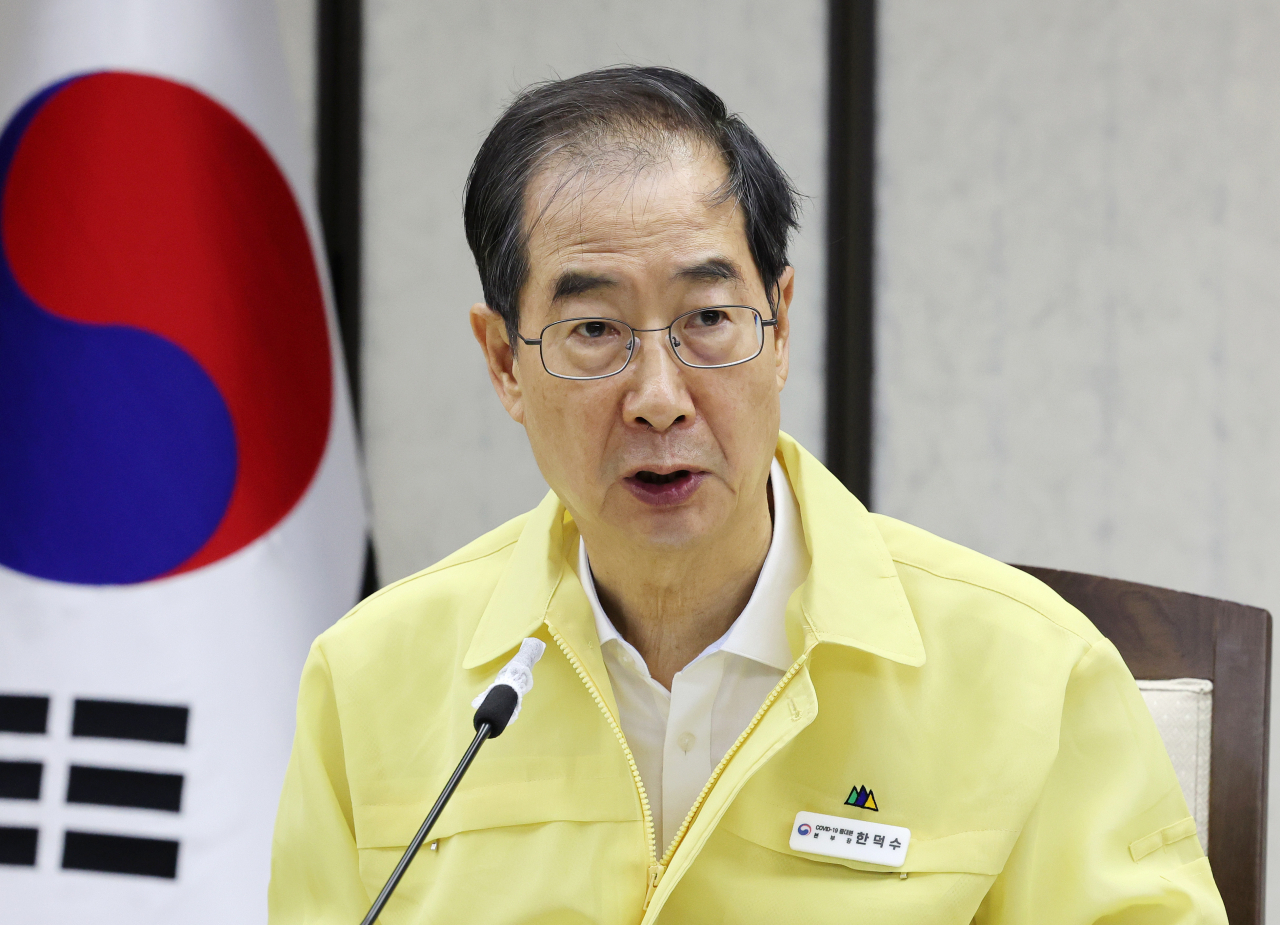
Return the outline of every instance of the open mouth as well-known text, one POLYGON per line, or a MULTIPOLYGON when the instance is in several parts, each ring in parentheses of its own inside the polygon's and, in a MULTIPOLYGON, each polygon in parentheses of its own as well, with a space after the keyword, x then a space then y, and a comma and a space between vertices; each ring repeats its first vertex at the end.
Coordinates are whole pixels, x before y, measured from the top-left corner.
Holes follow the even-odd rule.
POLYGON ((650 470, 641 470, 623 480, 635 497, 649 504, 663 506, 679 504, 690 498, 696 491, 706 473, 687 469, 680 469, 670 472, 657 472, 650 470))
POLYGON ((633 478, 647 485, 667 485, 678 481, 690 475, 690 470, 683 469, 664 474, 645 470, 638 471, 633 478))

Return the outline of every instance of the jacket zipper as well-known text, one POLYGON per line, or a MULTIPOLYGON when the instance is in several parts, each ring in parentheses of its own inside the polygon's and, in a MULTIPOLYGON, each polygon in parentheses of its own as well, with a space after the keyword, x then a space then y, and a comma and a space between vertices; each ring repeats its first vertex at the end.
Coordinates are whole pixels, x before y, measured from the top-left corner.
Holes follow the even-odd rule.
POLYGON ((572 651, 557 630, 548 623, 548 630, 559 648, 564 654, 602 712, 622 749, 640 797, 649 859, 646 893, 643 909, 647 908, 665 869, 665 865, 658 862, 655 830, 650 803, 633 754, 620 727, 578 658, 572 651))
POLYGON ((658 865, 661 872, 665 870, 703 804, 731 759, 759 723, 765 714, 776 701, 782 692, 809 657, 809 651, 805 651, 789 669, 768 696, 749 724, 718 764, 689 811, 658 865))
POLYGON ((657 855, 655 829, 649 800, 632 752, 620 727, 581 663, 558 632, 548 624, 549 632, 574 669, 608 722, 623 751, 641 800, 650 864, 647 873, 647 886, 643 909, 647 910, 669 863, 703 804, 729 762, 809 657, 808 650, 792 665, 768 696, 749 724, 715 768, 661 859, 657 855))

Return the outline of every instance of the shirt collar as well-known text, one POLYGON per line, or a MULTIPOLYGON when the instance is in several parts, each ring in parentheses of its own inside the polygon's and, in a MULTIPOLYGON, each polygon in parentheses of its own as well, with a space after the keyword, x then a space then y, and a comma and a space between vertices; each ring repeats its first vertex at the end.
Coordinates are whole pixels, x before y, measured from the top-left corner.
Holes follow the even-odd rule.
MULTIPOLYGON (((817 642, 851 646, 905 665, 918 666, 925 662, 924 646, 892 558, 869 512, 821 463, 787 435, 779 434, 777 458, 793 491, 811 565, 799 592, 805 634, 817 642)), ((565 528, 573 523, 554 493, 549 493, 538 507, 526 515, 522 531, 477 627, 463 665, 473 669, 511 651, 547 619, 555 593, 566 574, 574 575, 568 557, 573 554, 565 528)))
MULTIPOLYGON (((797 502, 785 472, 775 458, 771 466, 770 479, 774 502, 774 510, 771 543, 751 596, 746 606, 727 632, 705 649, 697 658, 702 658, 720 650, 747 658, 785 672, 794 661, 786 634, 784 616, 788 599, 802 583, 808 570, 809 560, 797 502)), ((599 602, 584 540, 580 539, 578 573, 595 619, 596 628, 602 645, 611 641, 626 644, 599 602)))

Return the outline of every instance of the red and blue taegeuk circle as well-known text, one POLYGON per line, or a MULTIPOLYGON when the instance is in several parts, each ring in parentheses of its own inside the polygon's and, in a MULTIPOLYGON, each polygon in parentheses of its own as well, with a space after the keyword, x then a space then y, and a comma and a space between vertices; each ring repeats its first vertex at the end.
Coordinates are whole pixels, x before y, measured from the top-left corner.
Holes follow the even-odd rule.
POLYGON ((73 77, 43 89, 23 105, 0 133, 0 566, 41 578, 81 584, 128 584, 186 572, 225 558, 267 532, 293 508, 311 482, 328 441, 333 391, 330 344, 321 285, 306 228, 289 185, 262 142, 226 108, 189 86, 155 76, 101 71, 73 77))

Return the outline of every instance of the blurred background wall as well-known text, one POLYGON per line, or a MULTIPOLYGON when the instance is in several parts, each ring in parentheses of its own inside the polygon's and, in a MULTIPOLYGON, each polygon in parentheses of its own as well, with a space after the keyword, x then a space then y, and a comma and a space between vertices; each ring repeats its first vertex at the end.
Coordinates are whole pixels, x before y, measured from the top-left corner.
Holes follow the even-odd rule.
MULTIPOLYGON (((874 508, 1008 561, 1094 572, 1237 600, 1280 612, 1280 145, 1280 8, 1265 0, 970 0, 881 0, 879 12, 874 508)), ((524 83, 618 61, 671 64, 700 77, 746 117, 812 199, 794 255, 800 276, 795 318, 798 352, 784 402, 784 426, 822 456, 826 4, 810 0, 499 3, 369 0, 365 7, 365 150, 364 421, 381 579, 407 575, 536 502, 545 491, 521 434, 494 398, 466 325, 466 311, 480 291, 460 225, 461 190, 470 158, 504 102, 524 83)), ((304 122, 314 125, 314 0, 278 0, 304 122)), ((1270 923, 1280 923, 1280 850, 1272 849, 1270 923)), ((1280 818, 1280 761, 1274 761, 1272 819, 1280 818)))
POLYGON ((881 3, 879 242, 875 501, 877 508, 1006 560, 1093 572, 1276 607, 1280 602, 1280 228, 1280 6, 1246 0, 1149 2, 984 0, 960 6, 920 0, 881 3))

